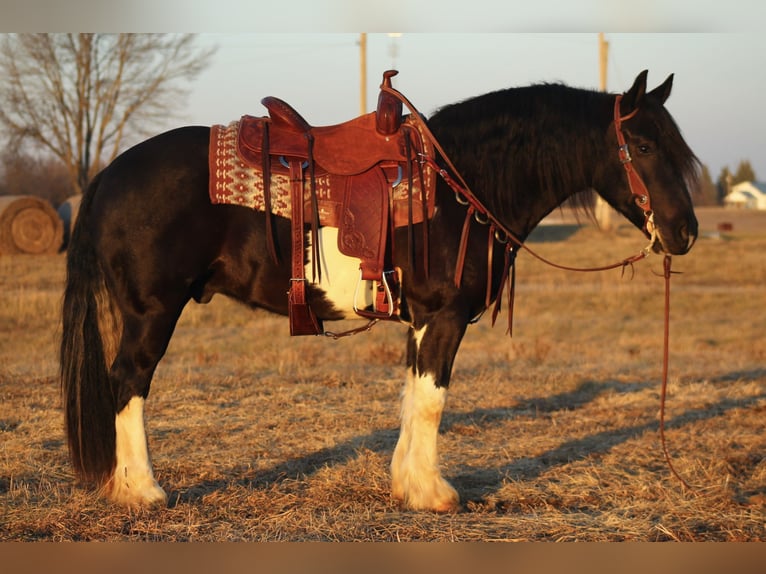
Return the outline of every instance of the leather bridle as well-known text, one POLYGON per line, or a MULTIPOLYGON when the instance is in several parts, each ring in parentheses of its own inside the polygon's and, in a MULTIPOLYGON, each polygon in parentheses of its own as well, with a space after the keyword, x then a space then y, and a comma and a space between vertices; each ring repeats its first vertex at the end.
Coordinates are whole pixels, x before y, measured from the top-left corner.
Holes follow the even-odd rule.
POLYGON ((631 154, 622 130, 622 123, 636 115, 638 108, 622 117, 620 113, 620 106, 623 95, 619 94, 615 97, 614 112, 614 124, 618 147, 619 158, 626 172, 630 191, 637 205, 643 210, 645 217, 644 230, 652 237, 652 246, 656 238, 656 229, 649 191, 640 175, 634 168, 631 154))

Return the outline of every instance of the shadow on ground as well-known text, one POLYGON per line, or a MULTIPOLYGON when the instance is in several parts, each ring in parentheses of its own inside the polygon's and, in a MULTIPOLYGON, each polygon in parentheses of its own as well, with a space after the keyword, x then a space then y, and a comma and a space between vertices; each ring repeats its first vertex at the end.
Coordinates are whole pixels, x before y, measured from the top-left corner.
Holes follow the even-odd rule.
MULTIPOLYGON (((506 477, 527 481, 535 479, 553 467, 605 453, 616 446, 646 433, 658 431, 658 422, 654 419, 649 422, 602 432, 566 442, 535 457, 524 457, 496 467, 478 467, 470 471, 447 477, 461 494, 464 504, 479 501, 499 491, 506 477)), ((440 429, 440 433, 449 433, 453 427, 469 425, 485 430, 518 417, 582 408, 605 392, 630 393, 654 386, 654 382, 628 384, 611 381, 585 381, 576 390, 549 396, 529 399, 507 408, 479 408, 463 413, 445 413, 440 429)), ((286 480, 309 476, 327 465, 344 464, 357 457, 359 449, 367 449, 380 454, 392 455, 398 436, 398 428, 389 428, 374 431, 300 457, 290 459, 270 469, 245 475, 233 484, 258 489, 286 480)), ((766 392, 755 396, 740 399, 726 398, 703 409, 690 409, 666 422, 666 429, 679 428, 690 423, 718 417, 733 409, 750 407, 766 397, 766 392)), ((169 506, 198 502, 206 495, 226 488, 232 484, 230 480, 203 481, 191 487, 169 493, 169 506)), ((746 379, 752 380, 766 377, 766 368, 752 371, 740 371, 723 374, 708 381, 712 383, 723 383, 746 379)))

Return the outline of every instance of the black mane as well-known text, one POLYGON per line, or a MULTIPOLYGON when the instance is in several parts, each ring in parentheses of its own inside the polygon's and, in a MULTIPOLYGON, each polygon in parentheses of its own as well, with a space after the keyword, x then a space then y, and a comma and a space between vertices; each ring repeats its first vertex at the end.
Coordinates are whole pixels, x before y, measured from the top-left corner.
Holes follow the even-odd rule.
POLYGON ((603 137, 610 120, 607 110, 613 97, 602 93, 573 88, 560 84, 538 84, 533 86, 500 90, 446 106, 437 111, 429 121, 429 125, 457 168, 477 195, 500 217, 512 215, 502 213, 504 206, 510 206, 516 214, 522 213, 531 194, 541 194, 549 204, 558 204, 577 193, 579 207, 588 208, 592 202, 590 171, 594 153, 603 153, 603 137))
POLYGON ((662 153, 670 165, 674 166, 680 179, 686 182, 687 189, 693 194, 699 191, 699 181, 701 170, 701 163, 684 139, 681 132, 674 119, 662 106, 657 114, 653 114, 652 118, 658 133, 657 140, 662 149, 662 153))

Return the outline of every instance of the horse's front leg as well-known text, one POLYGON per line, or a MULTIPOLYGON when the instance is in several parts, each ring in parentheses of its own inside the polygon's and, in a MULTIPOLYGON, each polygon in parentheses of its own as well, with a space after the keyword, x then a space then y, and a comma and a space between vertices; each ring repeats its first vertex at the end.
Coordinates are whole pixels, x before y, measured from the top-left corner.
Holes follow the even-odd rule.
POLYGON ((402 395, 400 436, 394 452, 391 466, 392 480, 392 496, 411 509, 445 512, 456 510, 460 499, 455 489, 441 476, 437 448, 437 437, 453 363, 459 345, 466 328, 466 322, 451 313, 443 311, 420 328, 411 327, 408 336, 407 367, 407 377, 402 395))

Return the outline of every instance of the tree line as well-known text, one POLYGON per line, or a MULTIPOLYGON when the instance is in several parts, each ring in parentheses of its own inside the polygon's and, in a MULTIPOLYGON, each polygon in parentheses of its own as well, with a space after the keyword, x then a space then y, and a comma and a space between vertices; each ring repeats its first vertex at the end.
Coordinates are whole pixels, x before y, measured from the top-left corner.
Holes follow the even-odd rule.
POLYGON ((739 183, 749 181, 757 181, 756 174, 749 160, 745 159, 740 161, 735 170, 733 172, 727 165, 722 168, 717 178, 714 183, 707 165, 702 164, 700 178, 698 188, 693 196, 694 201, 696 205, 707 206, 723 205, 723 199, 730 192, 732 187, 739 183))

